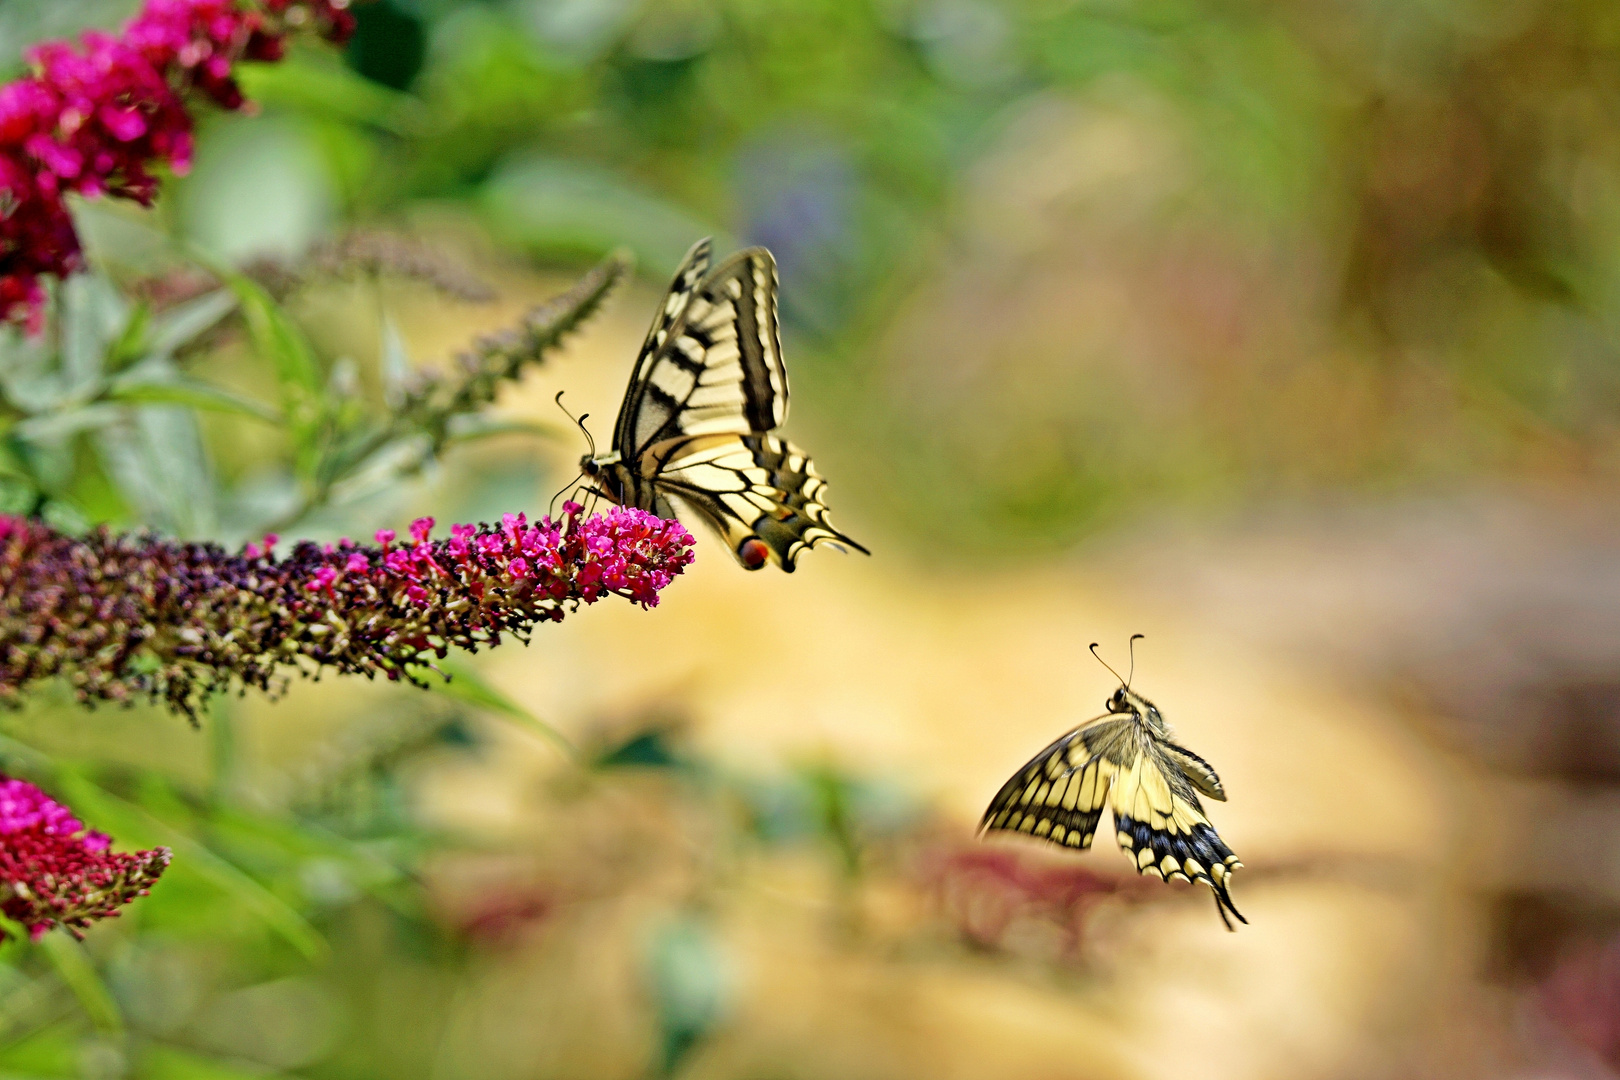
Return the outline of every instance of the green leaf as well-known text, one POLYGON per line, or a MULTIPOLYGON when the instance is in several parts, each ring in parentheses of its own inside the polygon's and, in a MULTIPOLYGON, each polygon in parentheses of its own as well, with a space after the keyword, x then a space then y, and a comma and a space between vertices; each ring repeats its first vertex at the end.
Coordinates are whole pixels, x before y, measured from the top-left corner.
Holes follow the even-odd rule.
POLYGON ((240 414, 276 424, 283 420, 280 412, 269 406, 202 381, 178 373, 162 377, 144 375, 138 378, 121 378, 109 386, 103 397, 108 400, 134 404, 173 404, 198 410, 240 414))
POLYGON ((446 444, 470 441, 503 435, 528 435, 560 440, 572 437, 574 433, 560 426, 542 421, 502 417, 486 414, 465 414, 452 417, 447 426, 446 444))
POLYGON ((144 351, 144 346, 152 321, 152 310, 145 302, 138 302, 132 309, 121 332, 108 348, 106 359, 107 371, 114 372, 121 370, 140 358, 144 351))
POLYGON ((141 1069, 139 1075, 167 1080, 266 1080, 267 1075, 260 1067, 240 1065, 203 1056, 188 1050, 157 1044, 148 1044, 140 1055, 141 1069))
POLYGON ((391 315, 384 314, 381 327, 380 364, 386 405, 395 410, 405 401, 407 392, 414 370, 402 336, 391 315))
POLYGON ((279 304, 258 284, 243 275, 231 275, 228 282, 241 304, 252 341, 259 352, 272 362, 277 376, 284 388, 294 388, 311 397, 319 394, 322 382, 319 365, 308 341, 279 304))
POLYGON ((718 229, 700 222, 679 207, 640 190, 616 174, 556 158, 531 154, 502 166, 482 187, 480 206, 495 235, 534 254, 556 257, 598 257, 627 243, 644 266, 661 267, 674 266, 696 238, 712 234, 717 251, 734 246, 718 229))
POLYGON ((390 89, 359 75, 350 68, 338 63, 325 63, 303 55, 296 55, 276 64, 244 63, 234 72, 248 98, 262 105, 285 105, 301 112, 368 125, 396 133, 404 133, 421 118, 422 105, 415 97, 390 89))
POLYGON ((76 810, 102 828, 128 836, 145 836, 173 850, 175 862, 233 898, 244 911, 256 917, 308 959, 319 962, 330 952, 324 939, 297 911, 239 868, 186 833, 163 820, 145 808, 118 797, 76 773, 60 769, 58 779, 76 810))
POLYGON ((578 760, 580 756, 578 748, 556 728, 542 720, 501 691, 488 683, 476 669, 458 657, 451 657, 436 662, 435 667, 449 678, 448 682, 434 684, 435 691, 478 709, 493 713, 515 722, 521 727, 550 741, 564 751, 571 759, 578 760))
POLYGON ((120 1010, 79 942, 66 932, 52 931, 39 940, 38 946, 50 962, 58 975, 74 994, 87 1015, 98 1029, 110 1033, 122 1032, 124 1024, 120 1010))
POLYGON ((179 304, 152 318, 144 343, 147 351, 158 356, 168 356, 192 342, 214 326, 236 308, 239 302, 237 295, 228 289, 218 289, 179 304))
POLYGON ((33 417, 16 424, 12 430, 17 437, 28 443, 37 443, 61 440, 84 431, 95 430, 122 419, 121 410, 109 404, 98 403, 33 417))
POLYGON ((301 476, 312 477, 319 471, 322 455, 319 439, 327 409, 323 391, 323 378, 312 347, 282 307, 258 285, 242 275, 229 275, 229 284, 240 300, 251 338, 258 352, 271 362, 281 387, 285 418, 294 440, 296 469, 301 476))
POLYGON ((69 396, 82 400, 91 395, 102 379, 110 345, 129 321, 128 305, 108 281, 92 274, 75 274, 63 281, 60 292, 61 368, 67 383, 69 396))

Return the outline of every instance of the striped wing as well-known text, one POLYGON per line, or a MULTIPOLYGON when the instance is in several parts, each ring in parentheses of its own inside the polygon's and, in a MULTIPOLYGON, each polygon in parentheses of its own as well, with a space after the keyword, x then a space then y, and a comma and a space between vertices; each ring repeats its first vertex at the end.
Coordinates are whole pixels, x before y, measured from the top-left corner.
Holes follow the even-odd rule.
POLYGON ((646 458, 653 467, 653 486, 660 496, 690 508, 715 528, 744 567, 757 570, 769 562, 791 573, 802 553, 824 542, 867 550, 832 526, 822 496, 825 485, 808 456, 786 440, 767 434, 709 435, 677 439, 652 447, 646 458))
POLYGON ((981 821, 981 830, 999 830, 1024 833, 1072 848, 1089 848, 1121 760, 1131 739, 1132 718, 1103 717, 1073 730, 1043 750, 1006 782, 991 802, 981 821))
POLYGON ((1117 772, 1108 802, 1114 816, 1119 846, 1134 861, 1139 873, 1167 880, 1198 881, 1210 886, 1223 921, 1231 929, 1227 913, 1246 923, 1233 904, 1228 887, 1231 872, 1242 865, 1205 816, 1194 787, 1214 797, 1224 799, 1219 780, 1209 764, 1183 748, 1151 739, 1127 766, 1117 772))
POLYGON ((780 348, 776 298, 777 278, 774 258, 762 247, 736 253, 709 272, 710 241, 704 240, 693 246, 675 277, 640 354, 616 422, 613 445, 624 461, 633 465, 654 446, 684 437, 721 434, 746 435, 771 431, 785 421, 788 408, 788 384, 780 348))

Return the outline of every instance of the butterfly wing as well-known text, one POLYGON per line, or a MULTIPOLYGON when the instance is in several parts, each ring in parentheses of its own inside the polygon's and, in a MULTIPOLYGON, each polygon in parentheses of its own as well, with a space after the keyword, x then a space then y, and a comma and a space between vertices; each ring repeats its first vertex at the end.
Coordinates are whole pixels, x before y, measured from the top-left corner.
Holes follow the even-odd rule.
POLYGON ((825 484, 804 452, 770 433, 786 420, 790 392, 780 350, 775 260, 765 248, 754 248, 736 253, 708 272, 708 240, 689 251, 649 332, 615 426, 614 447, 637 478, 635 488, 647 509, 668 517, 679 504, 706 520, 724 539, 742 566, 756 570, 770 562, 791 573, 803 552, 824 542, 867 550, 831 526, 822 497, 825 484))
POLYGON ((626 463, 635 463, 654 446, 676 438, 718 434, 745 435, 770 431, 785 422, 788 406, 788 382, 781 356, 776 298, 777 280, 774 258, 762 247, 737 252, 708 273, 709 241, 703 240, 688 253, 651 328, 638 360, 615 425, 614 446, 626 463))
POLYGON ((1201 881, 1212 889, 1222 921, 1231 929, 1227 913, 1246 923, 1233 904, 1228 887, 1231 872, 1242 865, 1205 816, 1194 786, 1220 792, 1220 782, 1208 764, 1180 747, 1149 738, 1129 764, 1118 771, 1109 798, 1120 848, 1133 860, 1139 872, 1166 880, 1201 881), (1185 772, 1181 763, 1189 759, 1202 766, 1202 772, 1185 772))
POLYGON ((791 573, 803 552, 823 542, 846 545, 865 552, 865 548, 831 526, 821 495, 825 485, 808 456, 788 441, 767 433, 742 436, 705 436, 676 440, 658 450, 655 486, 661 495, 689 508, 712 525, 746 568, 757 569, 769 562, 791 573))
POLYGON ((992 800, 981 821, 980 831, 995 830, 1025 833, 1069 848, 1089 848, 1130 735, 1131 718, 1106 716, 1074 729, 1044 749, 1009 779, 992 800))

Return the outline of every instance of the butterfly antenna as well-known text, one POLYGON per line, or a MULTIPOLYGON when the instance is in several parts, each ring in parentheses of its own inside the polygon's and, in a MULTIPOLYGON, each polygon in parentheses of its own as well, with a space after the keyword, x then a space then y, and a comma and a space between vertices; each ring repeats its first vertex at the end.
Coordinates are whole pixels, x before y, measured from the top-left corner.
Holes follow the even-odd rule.
MULTIPOLYGON (((589 413, 583 413, 577 418, 572 415, 562 403, 562 398, 565 391, 559 391, 554 400, 557 405, 580 429, 586 437, 589 449, 589 456, 593 459, 596 455, 594 440, 584 422, 588 417, 589 413)), ((554 511, 556 500, 572 488, 585 475, 581 469, 576 475, 553 495, 548 503, 548 517, 555 518, 554 511)))
POLYGON ((553 400, 564 414, 579 427, 587 440, 589 453, 592 458, 596 457, 596 449, 593 437, 585 424, 585 420, 588 419, 589 413, 583 413, 576 419, 562 403, 565 391, 559 391, 553 400))
POLYGON ((1129 675, 1125 681, 1125 687, 1128 691, 1131 683, 1134 676, 1134 642, 1139 639, 1144 639, 1146 635, 1138 633, 1131 636, 1129 640, 1128 646, 1130 653, 1130 662, 1129 675))
POLYGON ((1120 679, 1122 685, 1126 685, 1126 680, 1119 677, 1117 672, 1104 660, 1097 651, 1099 644, 1094 642, 1088 647, 1092 654, 1098 659, 1100 663, 1116 677, 1116 679, 1120 679))

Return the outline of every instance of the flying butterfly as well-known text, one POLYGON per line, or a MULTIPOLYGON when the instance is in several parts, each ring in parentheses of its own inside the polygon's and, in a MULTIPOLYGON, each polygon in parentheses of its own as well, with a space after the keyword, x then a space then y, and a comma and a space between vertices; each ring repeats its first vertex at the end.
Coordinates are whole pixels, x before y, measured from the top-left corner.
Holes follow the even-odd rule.
POLYGON ((805 452, 774 433, 787 419, 789 389, 779 341, 776 265, 771 253, 760 246, 740 251, 710 270, 710 242, 705 238, 688 251, 641 349, 616 421, 610 452, 585 455, 580 466, 596 494, 672 519, 678 507, 703 519, 724 539, 741 565, 755 571, 770 562, 791 573, 805 551, 824 543, 870 552, 831 525, 823 498, 825 484, 805 452))
POLYGON ((1040 752, 1003 785, 985 812, 979 829, 1024 833, 1068 848, 1089 849, 1105 805, 1112 811, 1118 845, 1141 873, 1167 880, 1198 881, 1210 886, 1223 923, 1234 930, 1227 912, 1246 924, 1228 892, 1231 873, 1242 865, 1205 816, 1198 794, 1220 801, 1227 800, 1221 781, 1209 763, 1176 742, 1156 705, 1131 689, 1128 677, 1105 703, 1106 714, 1079 725, 1040 752))

